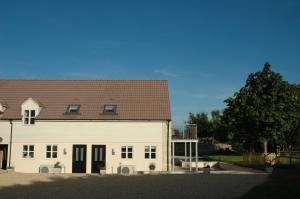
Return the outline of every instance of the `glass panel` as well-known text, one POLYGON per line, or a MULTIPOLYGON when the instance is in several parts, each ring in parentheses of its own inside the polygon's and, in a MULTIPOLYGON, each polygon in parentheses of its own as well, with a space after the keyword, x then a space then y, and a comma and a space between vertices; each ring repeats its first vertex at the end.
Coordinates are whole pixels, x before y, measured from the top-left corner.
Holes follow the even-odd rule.
POLYGON ((100 161, 103 161, 103 148, 101 148, 99 149, 100 153, 100 161))
POLYGON ((51 152, 46 152, 46 158, 51 158, 51 152))
POLYGON ((23 151, 28 151, 28 145, 23 145, 23 151))
POLYGON ((35 117, 35 110, 31 110, 31 114, 30 115, 31 117, 35 117))
POLYGON ((151 148, 149 146, 145 146, 145 152, 149 152, 149 148, 151 148))
POLYGON ((156 152, 156 146, 151 146, 151 152, 156 152))
POLYGON ((57 145, 53 145, 52 148, 53 151, 57 151, 57 145))
POLYGON ((94 161, 98 161, 98 148, 94 148, 95 153, 94 156, 94 161))
POLYGON ((29 152, 29 157, 32 158, 34 157, 34 152, 29 152))
POLYGON ((105 105, 104 110, 105 112, 110 113, 114 113, 116 109, 116 106, 114 105, 105 105))
POLYGON ((121 152, 126 152, 126 148, 127 147, 123 146, 122 145, 121 152))
POLYGON ((128 152, 132 152, 132 146, 129 146, 128 148, 128 152))
POLYGON ((52 154, 52 158, 57 158, 57 152, 53 152, 52 154))
POLYGON ((25 110, 25 117, 29 117, 29 110, 25 110))
POLYGON ((148 159, 149 159, 149 153, 145 153, 145 158, 148 159))
POLYGON ((35 124, 35 118, 30 118, 30 124, 35 124))
POLYGON ((75 113, 79 111, 79 105, 70 105, 68 111, 69 112, 71 113, 75 113))
POLYGON ((84 157, 83 154, 84 156, 84 149, 82 148, 80 148, 80 153, 81 151, 80 157, 80 161, 83 161, 84 157))
POLYGON ((29 118, 25 118, 24 120, 24 124, 28 124, 29 122, 29 118))
POLYGON ((46 151, 51 151, 51 145, 47 145, 46 147, 46 151))
POLYGON ((23 158, 27 158, 28 154, 27 152, 23 152, 23 158))
POLYGON ((76 147, 75 150, 75 161, 79 161, 79 148, 76 147))
POLYGON ((34 145, 30 145, 29 147, 29 151, 34 151, 34 145))
POLYGON ((151 153, 151 158, 154 159, 156 158, 156 153, 151 153))
POLYGON ((132 153, 128 153, 128 158, 132 159, 130 158, 132 158, 132 153))
POLYGON ((121 153, 121 158, 126 158, 126 153, 121 153))

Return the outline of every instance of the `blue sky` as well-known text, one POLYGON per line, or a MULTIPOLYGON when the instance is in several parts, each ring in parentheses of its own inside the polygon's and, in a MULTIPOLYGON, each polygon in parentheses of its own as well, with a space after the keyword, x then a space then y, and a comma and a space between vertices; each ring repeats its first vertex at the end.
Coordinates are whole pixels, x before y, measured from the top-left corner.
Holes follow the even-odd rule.
POLYGON ((173 119, 176 127, 182 125, 189 112, 207 112, 225 107, 223 100, 230 96, 244 84, 248 74, 261 69, 264 62, 269 61, 272 65, 273 70, 282 73, 285 79, 293 83, 300 83, 300 1, 296 0, 224 1, 178 1, 174 0, 166 1, 161 0, 157 1, 93 1, 89 0, 76 1, 48 0, 26 1, 0 0, 0 78, 45 79, 165 79, 169 80, 173 119))

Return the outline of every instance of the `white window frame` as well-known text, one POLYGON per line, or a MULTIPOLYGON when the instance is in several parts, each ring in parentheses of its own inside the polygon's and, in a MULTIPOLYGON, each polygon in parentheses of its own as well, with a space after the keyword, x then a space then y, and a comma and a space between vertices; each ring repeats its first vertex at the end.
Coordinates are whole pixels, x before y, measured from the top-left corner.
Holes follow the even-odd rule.
POLYGON ((46 145, 46 158, 49 159, 57 159, 58 157, 58 145, 46 145), (50 157, 48 157, 48 154, 50 154, 50 157), (53 154, 56 154, 56 157, 54 157, 55 155, 53 154), (50 147, 50 150, 47 148, 50 147), (56 150, 53 149, 56 148, 56 150))
POLYGON ((28 144, 24 145, 23 144, 22 153, 22 157, 25 158, 31 159, 34 158, 34 145, 30 144, 26 145, 28 144), (32 156, 30 155, 31 153, 32 155, 32 156))
POLYGON ((121 159, 133 159, 133 146, 121 146, 121 159), (131 149, 131 151, 128 150, 131 149), (122 156, 125 155, 125 157, 122 156), (131 156, 131 157, 129 156, 130 154, 131 156), (126 150, 123 150, 124 149, 126 150))
POLYGON ((147 159, 156 159, 157 153, 157 147, 152 145, 147 145, 146 147, 145 145, 144 152, 144 158, 147 159), (145 156, 148 155, 148 157, 145 156))
POLYGON ((36 110, 33 110, 26 109, 24 112, 23 120, 23 124, 26 125, 34 125, 35 123, 36 114, 36 110), (34 111, 34 115, 32 115, 32 112, 34 111))

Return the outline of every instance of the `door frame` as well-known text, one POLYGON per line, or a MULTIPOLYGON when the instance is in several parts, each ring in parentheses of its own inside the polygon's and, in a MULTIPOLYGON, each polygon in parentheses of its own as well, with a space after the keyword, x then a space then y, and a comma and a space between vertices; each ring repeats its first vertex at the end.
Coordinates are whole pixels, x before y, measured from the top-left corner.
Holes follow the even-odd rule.
POLYGON ((87 145, 83 144, 73 144, 72 147, 72 173, 86 173, 87 163, 87 145), (75 168, 74 170, 74 161, 75 163, 74 158, 74 154, 75 156, 74 151, 74 150, 76 146, 83 147, 84 149, 84 161, 83 159, 84 163, 84 170, 83 168, 82 172, 74 172, 75 168))

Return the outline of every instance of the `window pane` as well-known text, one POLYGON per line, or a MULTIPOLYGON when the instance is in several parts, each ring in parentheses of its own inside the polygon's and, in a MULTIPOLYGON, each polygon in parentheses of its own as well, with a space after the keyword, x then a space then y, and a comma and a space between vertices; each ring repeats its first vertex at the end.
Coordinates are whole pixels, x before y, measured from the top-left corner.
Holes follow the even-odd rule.
POLYGON ((23 158, 27 158, 28 154, 27 152, 23 152, 23 158))
POLYGON ((149 148, 151 148, 149 146, 145 146, 145 152, 149 152, 149 148))
POLYGON ((121 158, 126 158, 126 153, 121 153, 121 158))
POLYGON ((34 152, 29 152, 29 157, 32 158, 34 157, 34 152))
POLYGON ((31 117, 35 117, 35 110, 31 110, 31 114, 30 115, 31 117))
POLYGON ((122 145, 121 152, 126 152, 126 148, 127 147, 123 146, 122 145))
POLYGON ((151 158, 154 159, 156 158, 156 153, 151 153, 151 158))
POLYGON ((29 110, 25 110, 25 117, 29 117, 29 110))
POLYGON ((34 145, 30 145, 29 147, 29 151, 34 151, 34 145))
POLYGON ((52 157, 53 158, 57 158, 57 152, 53 152, 52 157))
POLYGON ((149 159, 149 153, 145 153, 145 159, 149 159))
POLYGON ((156 146, 151 146, 151 152, 156 152, 156 146))
POLYGON ((47 145, 46 147, 46 151, 51 151, 51 145, 47 145))
POLYGON ((57 145, 53 145, 52 148, 53 151, 57 151, 57 145))
POLYGON ((35 124, 35 118, 30 118, 30 124, 35 124))
POLYGON ((28 151, 28 145, 23 145, 23 151, 28 151))
POLYGON ((75 113, 79 112, 79 107, 81 106, 77 105, 69 105, 68 112, 73 113, 75 113))
POLYGON ((25 124, 28 124, 29 122, 29 118, 25 118, 24 121, 25 124))
POLYGON ((132 158, 132 153, 128 153, 128 158, 132 159, 130 158, 132 158))
POLYGON ((132 147, 130 145, 128 148, 128 152, 132 152, 132 147))
POLYGON ((51 158, 51 152, 46 152, 46 158, 51 158))

